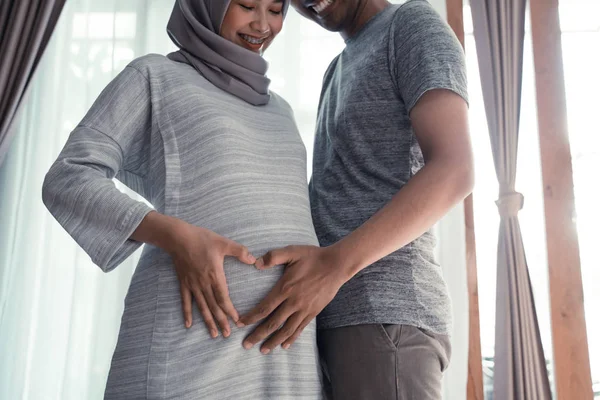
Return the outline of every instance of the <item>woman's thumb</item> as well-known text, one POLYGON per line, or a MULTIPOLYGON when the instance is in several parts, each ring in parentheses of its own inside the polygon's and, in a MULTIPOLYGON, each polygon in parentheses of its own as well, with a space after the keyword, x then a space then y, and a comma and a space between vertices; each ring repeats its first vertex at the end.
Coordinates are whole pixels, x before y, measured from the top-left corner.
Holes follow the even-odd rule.
POLYGON ((277 265, 281 265, 290 263, 293 257, 292 254, 292 250, 289 248, 283 248, 270 251, 265 254, 256 261, 255 265, 257 269, 266 269, 271 268, 277 265))
POLYGON ((246 264, 252 265, 256 262, 256 258, 249 252, 248 248, 242 245, 232 241, 230 241, 228 252, 228 255, 235 257, 240 261, 246 264))

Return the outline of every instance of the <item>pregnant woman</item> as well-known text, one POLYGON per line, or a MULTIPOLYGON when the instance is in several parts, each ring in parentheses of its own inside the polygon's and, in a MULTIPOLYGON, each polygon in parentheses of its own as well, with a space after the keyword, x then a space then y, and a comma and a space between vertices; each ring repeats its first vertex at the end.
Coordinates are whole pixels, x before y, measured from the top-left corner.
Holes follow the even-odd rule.
POLYGON ((314 320, 289 350, 278 349, 268 355, 243 349, 242 340, 254 327, 234 327, 240 315, 258 304, 280 278, 282 267, 260 272, 252 266, 257 256, 276 248, 294 244, 318 245, 310 214, 306 177, 306 153, 288 103, 268 89, 267 66, 261 54, 280 31, 288 5, 288 0, 177 0, 167 31, 180 50, 167 56, 149 55, 134 60, 109 84, 74 131, 45 178, 42 200, 57 220, 103 270, 109 272, 146 242, 125 301, 125 309, 105 393, 105 399, 321 399, 321 385, 314 320), (115 177, 148 200, 152 208, 121 193, 112 182, 115 177))

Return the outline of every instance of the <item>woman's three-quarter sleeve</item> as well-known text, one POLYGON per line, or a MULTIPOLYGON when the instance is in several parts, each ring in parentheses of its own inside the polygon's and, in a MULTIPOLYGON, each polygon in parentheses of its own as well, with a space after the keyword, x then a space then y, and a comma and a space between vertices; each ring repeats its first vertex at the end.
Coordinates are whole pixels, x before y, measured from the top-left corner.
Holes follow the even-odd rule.
POLYGON ((65 146, 45 177, 42 193, 43 200, 47 208, 62 226, 88 254, 97 265, 107 272, 116 267, 142 244, 128 239, 151 208, 144 203, 133 199, 116 188, 112 179, 120 172, 126 171, 144 181, 147 172, 143 160, 149 160, 140 152, 148 152, 152 129, 150 86, 146 77, 131 65, 122 72, 105 88, 82 121, 71 134, 65 146))

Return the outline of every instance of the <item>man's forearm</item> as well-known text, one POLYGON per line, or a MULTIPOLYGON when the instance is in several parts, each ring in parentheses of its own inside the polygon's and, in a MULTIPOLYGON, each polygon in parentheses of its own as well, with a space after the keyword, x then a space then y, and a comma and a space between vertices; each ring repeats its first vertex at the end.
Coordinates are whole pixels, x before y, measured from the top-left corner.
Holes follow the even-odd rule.
POLYGON ((331 247, 340 263, 341 268, 345 268, 348 280, 361 270, 418 238, 439 220, 456 204, 462 200, 471 192, 473 184, 473 171, 470 165, 458 167, 452 165, 452 162, 430 161, 393 197, 391 201, 356 230, 331 247))

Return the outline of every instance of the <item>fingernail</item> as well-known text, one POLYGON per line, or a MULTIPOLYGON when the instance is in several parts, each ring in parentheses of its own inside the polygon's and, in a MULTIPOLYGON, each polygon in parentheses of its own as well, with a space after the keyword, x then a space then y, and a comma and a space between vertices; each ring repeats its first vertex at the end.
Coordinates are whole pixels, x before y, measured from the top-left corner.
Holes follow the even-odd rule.
POLYGON ((230 336, 230 332, 228 331, 224 331, 223 335, 226 339, 227 338, 230 336))
POLYGON ((211 336, 214 338, 218 337, 218 331, 214 330, 211 330, 211 336))
POLYGON ((238 320, 236 323, 236 325, 238 328, 242 328, 246 325, 245 324, 238 320))
POLYGON ((249 260, 251 263, 255 263, 256 261, 256 257, 251 254, 249 254, 249 260))
POLYGON ((263 355, 266 355, 270 353, 270 350, 268 349, 262 349, 261 352, 263 355))
POLYGON ((191 323, 189 320, 185 322, 186 329, 187 328, 189 329, 191 327, 191 323))
POLYGON ((255 263, 255 267, 258 269, 262 269, 264 266, 264 261, 262 257, 258 259, 257 259, 255 263))
POLYGON ((252 344, 248 342, 244 342, 243 345, 243 347, 247 350, 251 349, 252 348, 252 344))
POLYGON ((282 347, 286 350, 288 350, 290 348, 290 344, 284 344, 282 347))

